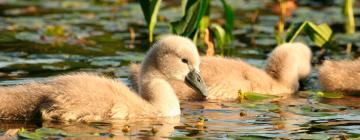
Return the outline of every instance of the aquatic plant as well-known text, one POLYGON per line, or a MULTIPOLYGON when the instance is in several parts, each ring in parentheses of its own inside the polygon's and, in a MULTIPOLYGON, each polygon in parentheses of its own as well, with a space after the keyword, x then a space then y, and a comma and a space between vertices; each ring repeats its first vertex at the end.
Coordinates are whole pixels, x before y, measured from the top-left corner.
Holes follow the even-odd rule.
POLYGON ((331 41, 333 32, 329 25, 325 23, 318 25, 310 21, 305 20, 305 21, 298 23, 292 23, 285 34, 285 16, 288 15, 286 8, 286 4, 287 0, 278 0, 280 7, 279 20, 275 27, 275 37, 278 45, 279 44, 286 43, 290 43, 294 41, 297 36, 303 31, 304 31, 306 35, 310 37, 310 38, 317 46, 322 47, 326 44, 327 45, 329 45, 331 41))
POLYGON ((157 15, 159 11, 161 2, 161 0, 140 0, 141 9, 142 9, 145 19, 146 23, 147 22, 149 33, 149 42, 153 42, 153 31, 155 27, 157 20, 157 15))
POLYGON ((283 37, 282 37, 284 33, 285 23, 286 7, 285 8, 286 4, 285 6, 286 1, 284 0, 278 0, 280 7, 279 20, 276 26, 275 27, 276 31, 275 29, 275 35, 277 43, 277 44, 281 44, 285 42, 284 41, 283 37))
POLYGON ((346 18, 345 30, 347 34, 351 34, 355 33, 355 19, 353 11, 353 4, 352 0, 345 0, 344 3, 343 10, 343 14, 347 19, 346 18))
POLYGON ((317 46, 322 47, 325 45, 329 45, 330 41, 331 42, 333 30, 329 27, 329 25, 325 23, 318 25, 310 21, 305 21, 300 23, 295 23, 290 26, 287 32, 285 42, 289 42, 289 43, 293 42, 298 35, 299 35, 303 30, 317 46))
MULTIPOLYGON (((230 42, 232 38, 232 34, 234 18, 234 14, 232 8, 227 4, 225 0, 221 0, 224 10, 225 23, 222 28, 222 26, 216 23, 210 23, 210 0, 182 0, 182 10, 183 15, 181 19, 174 21, 170 22, 171 29, 173 33, 178 35, 185 36, 191 38, 196 42, 199 35, 207 45, 209 50, 211 48, 209 43, 213 43, 215 39, 218 47, 219 46, 222 51, 220 52, 223 54, 225 45, 230 42)), ((153 42, 153 30, 155 26, 156 22, 156 18, 158 13, 161 2, 161 0, 142 0, 140 2, 144 16, 148 26, 149 32, 149 42, 153 42)))
MULTIPOLYGON (((343 10, 343 14, 346 18, 346 21, 344 25, 345 26, 345 30, 346 34, 350 35, 354 34, 356 29, 355 26, 355 19, 353 11, 353 4, 352 0, 346 0, 344 1, 343 10)), ((346 50, 347 54, 350 54, 352 49, 351 49, 353 44, 349 43, 348 42, 346 50)))

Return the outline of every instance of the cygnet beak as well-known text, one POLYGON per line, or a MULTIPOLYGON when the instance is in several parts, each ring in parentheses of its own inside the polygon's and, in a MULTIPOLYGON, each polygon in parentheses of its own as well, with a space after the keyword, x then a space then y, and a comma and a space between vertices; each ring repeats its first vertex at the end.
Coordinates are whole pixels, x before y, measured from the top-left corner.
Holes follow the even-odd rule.
POLYGON ((191 70, 187 75, 185 78, 186 83, 195 90, 199 93, 201 93, 205 98, 208 94, 207 88, 202 78, 199 73, 195 70, 191 70))

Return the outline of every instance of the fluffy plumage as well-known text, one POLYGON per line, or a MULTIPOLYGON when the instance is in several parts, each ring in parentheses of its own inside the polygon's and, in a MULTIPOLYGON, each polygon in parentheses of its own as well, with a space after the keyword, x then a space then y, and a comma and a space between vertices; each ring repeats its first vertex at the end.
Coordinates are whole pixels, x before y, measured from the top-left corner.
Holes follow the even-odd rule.
MULTIPOLYGON (((308 46, 301 43, 286 43, 275 48, 269 58, 265 71, 250 65, 242 61, 237 59, 218 57, 211 57, 205 56, 201 57, 200 71, 208 88, 209 93, 208 93, 207 99, 223 100, 233 100, 238 98, 238 91, 240 90, 244 92, 254 92, 284 96, 289 95, 297 91, 299 86, 299 80, 306 78, 310 74, 311 66, 311 51, 308 46)), ((173 87, 178 97, 185 100, 196 100, 204 98, 196 94, 192 89, 187 87, 185 84, 175 81, 169 81, 173 87)), ((137 89, 139 77, 139 66, 135 64, 132 64, 131 69, 130 79, 134 88, 137 89)))
MULTIPOLYGON (((184 84, 188 73, 196 72, 199 68, 199 56, 195 46, 191 40, 177 36, 166 36, 157 42, 148 52, 141 66, 141 70, 140 74, 141 80, 139 80, 140 86, 139 91, 141 96, 133 92, 126 86, 122 83, 99 75, 88 73, 76 73, 53 77, 44 82, 35 82, 28 84, 5 87, 0 87, 0 119, 11 120, 19 120, 41 118, 45 120, 70 121, 89 121, 109 119, 133 119, 138 118, 161 117, 176 116, 180 114, 180 107, 178 99, 172 88, 168 82, 170 79, 184 84), (181 42, 181 44, 170 44, 173 42, 181 42), (187 59, 187 63, 182 62, 183 59, 187 59)), ((197 81, 197 84, 201 84, 201 81, 197 81)))
POLYGON ((357 59, 352 61, 348 60, 338 61, 324 61, 324 62, 319 68, 319 80, 321 85, 324 90, 329 91, 335 92, 354 93, 360 93, 360 58, 357 59))

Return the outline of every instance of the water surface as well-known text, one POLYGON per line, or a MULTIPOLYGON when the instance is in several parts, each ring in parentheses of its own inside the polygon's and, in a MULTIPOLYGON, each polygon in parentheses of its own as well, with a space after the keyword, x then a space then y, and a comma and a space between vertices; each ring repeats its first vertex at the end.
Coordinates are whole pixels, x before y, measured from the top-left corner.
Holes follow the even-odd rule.
MULTIPOLYGON (((7 86, 27 83, 34 81, 41 81, 51 76, 77 71, 84 71, 104 73, 127 83, 128 67, 130 63, 141 61, 149 45, 147 41, 147 30, 139 5, 134 2, 120 2, 115 4, 110 1, 101 2, 97 1, 55 1, 0 0, 0 86, 7 86)), ((103 122, 62 124, 46 122, 0 122, 0 138, 8 129, 24 128, 31 132, 41 128, 55 128, 66 132, 77 138, 107 138, 111 137, 131 139, 151 137, 155 139, 160 138, 182 139, 190 138, 233 139, 267 139, 271 138, 302 139, 359 138, 360 134, 360 123, 359 98, 348 96, 338 99, 324 99, 313 101, 312 97, 295 95, 286 99, 242 103, 210 101, 202 102, 191 102, 185 101, 181 102, 182 114, 180 118, 162 118, 154 120, 122 121, 107 121, 103 122), (205 118, 204 126, 198 126, 199 118, 205 118), (131 130, 125 133, 123 129, 125 125, 129 125, 131 130)), ((236 14, 234 34, 235 40, 226 49, 225 56, 239 58, 260 68, 266 64, 266 58, 276 43, 274 35, 274 26, 279 18, 271 10, 271 0, 229 0, 234 9, 236 14), (250 20, 256 11, 260 13, 255 21, 250 20)), ((326 57, 334 59, 347 59, 359 56, 359 31, 350 37, 345 35, 342 28, 345 19, 341 16, 341 1, 319 2, 305 0, 299 2, 298 8, 294 12, 293 17, 286 18, 289 24, 306 19, 319 23, 326 22, 332 26, 339 49, 330 52, 326 57), (345 55, 345 45, 352 42, 354 52, 350 55, 345 55)), ((181 16, 180 7, 175 2, 165 2, 160 11, 161 19, 155 30, 156 35, 165 34, 170 32, 166 21, 175 20, 181 16)), ((302 36, 298 40, 311 45, 314 53, 314 67, 311 77, 304 82, 302 90, 319 90, 316 65, 319 49, 307 38, 302 36)), ((214 1, 211 8, 219 13, 213 15, 215 19, 222 16, 220 2, 214 1)), ((354 10, 356 21, 360 21, 359 1, 356 1, 354 10)), ((200 53, 205 53, 205 48, 200 45, 200 53)), ((360 22, 356 22, 356 28, 360 27, 360 22)))

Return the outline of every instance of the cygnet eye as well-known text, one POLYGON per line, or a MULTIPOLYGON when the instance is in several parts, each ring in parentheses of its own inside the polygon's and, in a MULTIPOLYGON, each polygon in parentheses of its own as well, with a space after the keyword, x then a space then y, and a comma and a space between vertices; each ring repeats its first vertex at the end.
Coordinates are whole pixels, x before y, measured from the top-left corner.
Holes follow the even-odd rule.
POLYGON ((188 62, 188 60, 184 58, 180 60, 182 61, 182 62, 187 64, 188 62))

